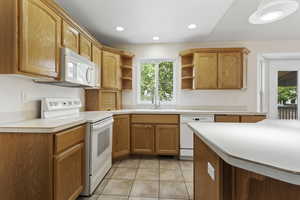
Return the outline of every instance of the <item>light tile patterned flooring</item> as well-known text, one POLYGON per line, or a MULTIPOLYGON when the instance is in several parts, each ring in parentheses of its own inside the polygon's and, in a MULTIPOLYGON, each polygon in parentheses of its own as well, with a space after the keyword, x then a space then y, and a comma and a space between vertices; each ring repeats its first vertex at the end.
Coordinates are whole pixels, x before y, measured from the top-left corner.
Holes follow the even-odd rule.
POLYGON ((158 158, 131 158, 115 163, 105 178, 96 190, 93 196, 89 198, 80 198, 77 200, 155 200, 162 199, 160 200, 182 199, 189 200, 193 199, 193 161, 181 161, 163 157, 158 158))

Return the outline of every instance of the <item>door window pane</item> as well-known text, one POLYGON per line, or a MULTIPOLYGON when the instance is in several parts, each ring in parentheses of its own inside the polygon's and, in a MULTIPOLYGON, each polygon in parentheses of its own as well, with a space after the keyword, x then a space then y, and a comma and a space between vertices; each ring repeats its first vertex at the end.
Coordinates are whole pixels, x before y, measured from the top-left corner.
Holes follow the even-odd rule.
POLYGON ((153 96, 155 91, 155 64, 150 64, 146 63, 141 65, 141 87, 140 85, 141 91, 141 101, 145 101, 148 102, 152 101, 153 96))
POLYGON ((174 96, 173 94, 174 88, 173 81, 174 73, 173 66, 173 62, 161 62, 159 65, 159 86, 158 84, 159 90, 159 98, 161 102, 168 102, 172 101, 174 96))
POLYGON ((298 87, 297 89, 298 81, 298 75, 297 71, 279 71, 278 74, 278 109, 279 119, 298 119, 298 93, 297 95, 298 87))

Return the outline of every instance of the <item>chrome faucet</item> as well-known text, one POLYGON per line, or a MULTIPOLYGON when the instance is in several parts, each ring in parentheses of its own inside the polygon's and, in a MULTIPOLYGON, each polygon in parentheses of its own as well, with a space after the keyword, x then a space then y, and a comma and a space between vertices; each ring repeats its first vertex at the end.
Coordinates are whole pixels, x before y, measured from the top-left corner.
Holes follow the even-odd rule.
POLYGON ((154 109, 158 109, 160 106, 160 99, 158 94, 156 94, 155 89, 156 88, 153 88, 152 95, 152 105, 154 105, 154 109))

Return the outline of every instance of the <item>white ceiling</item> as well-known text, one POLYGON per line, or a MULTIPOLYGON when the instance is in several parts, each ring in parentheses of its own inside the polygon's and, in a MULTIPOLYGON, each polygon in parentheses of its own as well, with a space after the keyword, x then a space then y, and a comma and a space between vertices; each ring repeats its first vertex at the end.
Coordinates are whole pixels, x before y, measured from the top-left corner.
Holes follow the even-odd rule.
POLYGON ((248 23, 248 18, 252 12, 256 10, 260 0, 85 0, 56 0, 56 2, 66 9, 71 16, 82 25, 85 25, 88 30, 98 39, 105 44, 130 43, 136 44, 141 43, 153 43, 152 36, 160 36, 159 42, 164 43, 187 42, 212 41, 245 40, 275 40, 300 39, 300 13, 299 11, 286 19, 272 24, 264 25, 252 25, 248 23), (191 30, 187 29, 187 25, 194 23, 198 25, 197 29, 191 30), (123 32, 116 32, 115 26, 123 26, 126 30, 123 32))

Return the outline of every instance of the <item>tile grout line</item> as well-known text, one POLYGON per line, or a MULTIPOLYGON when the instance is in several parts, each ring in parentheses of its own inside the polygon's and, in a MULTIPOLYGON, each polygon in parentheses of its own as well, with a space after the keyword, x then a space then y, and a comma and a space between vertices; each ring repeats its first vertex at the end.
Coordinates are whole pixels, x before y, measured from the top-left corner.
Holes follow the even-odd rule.
POLYGON ((186 181, 183 174, 183 170, 181 166, 180 161, 179 162, 180 169, 183 179, 187 194, 188 199, 190 199, 190 197, 187 184, 186 185, 186 181))
POLYGON ((137 175, 140 165, 141 159, 139 159, 138 162, 138 166, 137 166, 134 178, 132 181, 133 181, 128 195, 128 200, 130 199, 131 193, 133 189, 136 179, 137 175))

